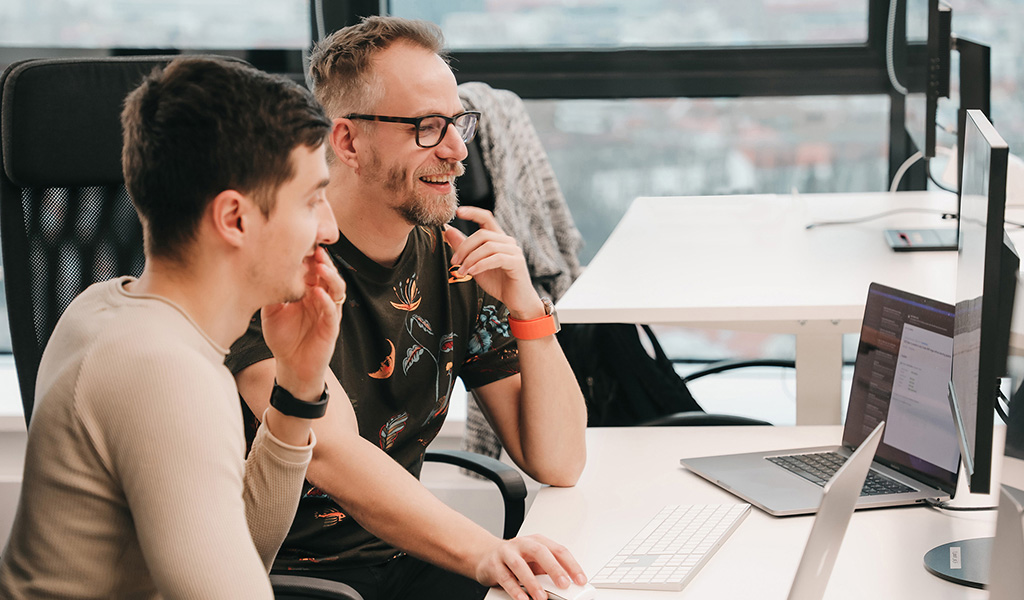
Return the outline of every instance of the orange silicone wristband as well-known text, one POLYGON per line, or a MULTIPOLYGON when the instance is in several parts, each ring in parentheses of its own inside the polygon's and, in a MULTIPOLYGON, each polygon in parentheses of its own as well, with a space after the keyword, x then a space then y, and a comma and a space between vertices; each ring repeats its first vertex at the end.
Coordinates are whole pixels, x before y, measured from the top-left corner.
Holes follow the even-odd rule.
POLYGON ((511 333, 517 340, 531 340, 546 337, 554 334, 558 332, 557 321, 553 315, 546 315, 535 319, 527 320, 521 320, 510 317, 508 319, 511 333))

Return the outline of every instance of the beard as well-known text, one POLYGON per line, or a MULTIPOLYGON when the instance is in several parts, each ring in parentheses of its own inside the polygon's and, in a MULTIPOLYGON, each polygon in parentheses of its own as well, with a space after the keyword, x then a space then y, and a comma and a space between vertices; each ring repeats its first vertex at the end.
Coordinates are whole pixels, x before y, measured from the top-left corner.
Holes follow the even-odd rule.
MULTIPOLYGON (((379 182, 384 190, 397 197, 399 201, 392 208, 413 226, 440 227, 448 223, 454 218, 458 203, 457 191, 453 183, 452 191, 443 195, 421 193, 417 190, 408 186, 408 170, 399 166, 385 167, 379 155, 374 152, 366 168, 368 177, 379 182)), ((427 167, 417 170, 414 174, 414 181, 426 176, 454 174, 456 178, 464 173, 466 167, 460 162, 443 163, 434 167, 427 167)))

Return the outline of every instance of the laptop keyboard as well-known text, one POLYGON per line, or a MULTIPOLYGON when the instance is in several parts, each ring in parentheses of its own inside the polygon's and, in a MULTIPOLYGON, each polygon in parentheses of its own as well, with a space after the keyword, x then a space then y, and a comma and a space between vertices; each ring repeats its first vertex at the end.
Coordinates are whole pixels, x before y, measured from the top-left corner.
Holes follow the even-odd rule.
MULTIPOLYGON (((766 457, 767 460, 788 470, 823 488, 825 484, 846 461, 846 457, 836 452, 817 453, 777 456, 766 457)), ((884 475, 872 469, 868 474, 860 495, 865 496, 883 495, 904 493, 918 491, 913 488, 884 475)))

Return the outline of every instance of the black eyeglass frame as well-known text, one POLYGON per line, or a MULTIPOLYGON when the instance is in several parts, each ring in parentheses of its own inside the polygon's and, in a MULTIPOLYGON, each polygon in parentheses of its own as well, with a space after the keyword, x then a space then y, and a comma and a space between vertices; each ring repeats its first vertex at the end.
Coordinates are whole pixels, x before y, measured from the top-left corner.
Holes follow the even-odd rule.
POLYGON ((467 115, 475 115, 476 119, 472 128, 469 129, 467 137, 462 137, 463 143, 468 143, 473 140, 478 129, 478 124, 482 114, 478 111, 465 111, 450 117, 439 114, 433 114, 416 117, 401 117, 365 114, 349 114, 344 118, 414 125, 416 146, 423 148, 434 148, 443 141, 450 126, 454 126, 456 120, 467 115), (430 118, 439 118, 445 121, 445 125, 435 143, 425 146, 420 140, 421 122, 430 118))

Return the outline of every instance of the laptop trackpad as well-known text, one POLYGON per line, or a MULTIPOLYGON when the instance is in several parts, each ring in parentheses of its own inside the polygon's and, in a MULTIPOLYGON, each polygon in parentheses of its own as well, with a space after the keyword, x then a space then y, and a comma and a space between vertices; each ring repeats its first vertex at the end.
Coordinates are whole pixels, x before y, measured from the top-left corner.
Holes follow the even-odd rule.
POLYGON ((768 462, 764 453, 743 454, 682 459, 681 463, 695 473, 775 516, 809 514, 816 512, 823 494, 822 488, 789 471, 768 462))

